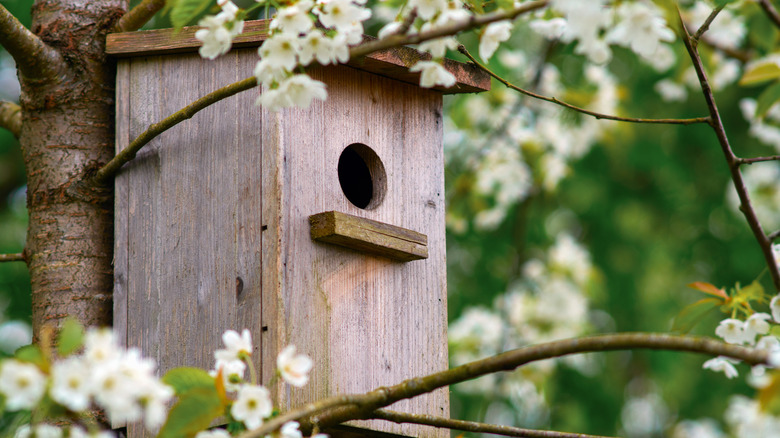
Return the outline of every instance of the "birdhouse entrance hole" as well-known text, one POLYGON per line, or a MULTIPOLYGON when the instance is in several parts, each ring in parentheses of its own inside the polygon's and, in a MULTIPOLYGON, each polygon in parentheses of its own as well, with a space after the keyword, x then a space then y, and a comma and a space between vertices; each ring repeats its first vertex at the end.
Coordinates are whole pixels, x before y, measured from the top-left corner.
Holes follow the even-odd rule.
POLYGON ((387 186, 384 166, 376 153, 368 146, 357 142, 346 147, 341 153, 338 164, 338 177, 343 193, 352 204, 359 208, 369 210, 381 205, 387 186))

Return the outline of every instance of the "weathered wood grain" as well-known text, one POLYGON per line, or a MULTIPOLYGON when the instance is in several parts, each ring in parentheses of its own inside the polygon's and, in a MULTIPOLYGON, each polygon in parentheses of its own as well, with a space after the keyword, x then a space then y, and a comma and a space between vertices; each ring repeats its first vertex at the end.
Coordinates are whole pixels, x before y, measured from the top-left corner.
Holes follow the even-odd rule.
MULTIPOLYGON (((129 57, 192 52, 196 52, 202 43, 193 37, 199 26, 185 27, 177 33, 172 29, 164 29, 107 34, 106 49, 107 54, 117 57, 129 57)), ((431 59, 430 55, 408 47, 399 47, 373 53, 350 61, 347 65, 359 69, 415 85, 419 84, 420 73, 412 73, 407 70, 418 61, 431 59)), ((456 78, 457 82, 453 87, 447 88, 439 86, 432 88, 445 94, 470 93, 485 91, 490 89, 491 79, 489 75, 475 66, 447 59, 444 65, 456 78)), ((268 36, 268 20, 263 20, 245 21, 244 32, 234 39, 233 48, 258 47, 268 36)), ((245 71, 245 77, 251 75, 252 69, 245 71)))
POLYGON ((362 252, 404 262, 428 258, 427 241, 427 236, 417 232, 392 225, 333 211, 313 215, 309 217, 311 238, 316 241, 334 244, 353 249, 362 252))
MULTIPOLYGON (((315 360, 310 385, 302 389, 278 388, 278 395, 283 410, 332 394, 356 393, 447 368, 446 295, 441 94, 343 66, 312 69, 311 76, 328 84, 329 100, 313 102, 309 109, 291 109, 263 115, 263 154, 276 170, 266 187, 263 201, 277 204, 267 210, 280 212, 277 233, 279 278, 267 287, 278 287, 277 293, 264 289, 262 293, 275 295, 275 314, 264 313, 264 321, 278 320, 278 346, 293 344, 315 360), (428 236, 429 258, 409 263, 400 263, 332 245, 324 245, 311 241, 309 215, 332 210, 417 231, 428 236), (354 206, 341 191, 337 167, 342 150, 354 143, 366 144, 378 155, 386 172, 386 191, 382 203, 367 211, 354 206)), ((442 390, 396 404, 392 409, 437 415, 449 415, 447 390, 442 390)), ((431 428, 375 422, 355 422, 362 427, 411 436, 444 437, 449 433, 431 428)))
MULTIPOLYGON (((127 310, 116 315, 115 325, 126 325, 126 345, 141 348, 144 354, 156 359, 161 374, 174 367, 187 365, 210 369, 214 366, 213 350, 221 347, 221 335, 225 330, 250 328, 255 336, 255 363, 259 368, 261 360, 262 217, 261 213, 262 183, 260 145, 261 115, 254 105, 255 93, 242 93, 220 102, 196 114, 193 119, 164 133, 142 150, 137 158, 122 169, 117 180, 117 230, 126 230, 117 253, 127 251, 126 273, 121 277, 122 269, 116 270, 117 282, 126 281, 126 303, 116 303, 116 308, 127 310), (242 122, 247 129, 237 128, 242 122)), ((214 63, 205 63, 197 55, 157 56, 122 61, 128 71, 129 97, 118 103, 118 132, 126 132, 131 139, 153 123, 207 92, 235 81, 252 65, 252 50, 233 53, 214 63)), ((129 425, 130 437, 145 436, 139 425, 129 425)))
MULTIPOLYGON (((265 384, 273 377, 278 352, 289 343, 315 359, 310 384, 301 389, 278 383, 272 389, 278 405, 284 410, 330 395, 362 392, 447 368, 445 250, 441 94, 344 66, 311 69, 313 77, 328 84, 329 100, 314 102, 309 109, 292 109, 271 113, 253 105, 257 93, 241 93, 210 107, 155 139, 121 170, 116 182, 116 283, 126 302, 116 303, 115 325, 127 327, 125 342, 157 360, 161 373, 177 366, 213 367, 213 351, 221 346, 221 334, 227 329, 251 329, 255 348, 254 360, 265 384), (330 209, 426 234, 429 258, 404 264, 311 240, 308 216, 330 209), (371 147, 383 162, 387 188, 381 203, 368 211, 352 206, 341 190, 337 168, 342 149, 356 142, 371 147)), ((256 61, 256 51, 242 48, 212 62, 204 62, 195 54, 127 58, 119 63, 117 116, 117 147, 195 98, 242 77, 256 61)), ((393 409, 436 415, 449 415, 448 390, 442 390, 393 405, 393 409)), ((410 436, 443 437, 448 434, 430 427, 355 421, 354 426, 410 436)), ((129 437, 145 436, 137 425, 129 425, 129 437)))

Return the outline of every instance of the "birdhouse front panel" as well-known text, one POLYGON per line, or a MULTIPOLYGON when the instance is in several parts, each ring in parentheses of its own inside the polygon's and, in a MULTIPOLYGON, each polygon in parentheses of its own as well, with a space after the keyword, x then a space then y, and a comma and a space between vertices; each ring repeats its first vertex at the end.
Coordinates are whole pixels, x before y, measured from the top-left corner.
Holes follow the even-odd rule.
MULTIPOLYGON (((161 373, 180 365, 211 369, 225 329, 251 329, 254 347, 253 360, 264 384, 274 377, 277 353, 291 343, 315 361, 310 383, 302 389, 277 382, 271 389, 283 411, 326 396, 362 392, 447 368, 446 299, 442 133, 442 90, 419 89, 417 76, 406 70, 421 54, 402 47, 351 61, 349 66, 316 67, 308 73, 327 84, 328 100, 315 100, 309 108, 269 112, 254 104, 261 90, 246 91, 212 104, 151 141, 116 178, 114 326, 123 341, 156 359, 161 373)), ((214 90, 245 78, 257 62, 256 46, 264 39, 265 22, 248 22, 236 45, 256 48, 236 49, 214 61, 203 61, 196 53, 195 29, 132 32, 108 36, 107 53, 120 57, 117 67, 117 152, 149 127, 214 90)), ((449 416, 447 389, 395 404, 391 408, 414 413, 449 416)), ((375 421, 354 423, 350 426, 405 435, 443 437, 449 433, 431 428, 375 421)), ((446 66, 459 77, 454 92, 471 92, 489 88, 489 78, 450 61, 446 66)), ((143 436, 143 431, 130 424, 129 436, 143 436)))
MULTIPOLYGON (((446 328, 447 324, 442 135, 442 99, 439 93, 347 67, 329 67, 310 72, 314 78, 328 84, 328 100, 314 103, 310 108, 263 114, 263 152, 274 159, 263 160, 271 190, 277 193, 263 200, 272 204, 267 211, 277 211, 262 242, 278 242, 279 247, 262 251, 269 259, 263 272, 277 271, 279 276, 264 284, 263 295, 275 290, 276 297, 263 308, 267 318, 273 305, 278 330, 268 330, 278 335, 273 350, 292 343, 316 360, 311 384, 302 390, 292 390, 281 394, 287 408, 327 395, 357 393, 448 368, 446 328), (356 228, 356 240, 370 241, 385 238, 400 240, 399 251, 403 252, 406 229, 426 239, 427 258, 406 261, 356 245, 349 246, 312 240, 310 216, 335 211, 338 225, 356 228), (376 230, 362 218, 381 223, 376 230)), ((440 416, 448 416, 448 396, 445 388, 432 394, 396 404, 391 408, 440 416)), ((420 435, 421 427, 372 424, 397 433, 420 435)), ((265 367, 273 367, 270 357, 263 361, 265 367)))

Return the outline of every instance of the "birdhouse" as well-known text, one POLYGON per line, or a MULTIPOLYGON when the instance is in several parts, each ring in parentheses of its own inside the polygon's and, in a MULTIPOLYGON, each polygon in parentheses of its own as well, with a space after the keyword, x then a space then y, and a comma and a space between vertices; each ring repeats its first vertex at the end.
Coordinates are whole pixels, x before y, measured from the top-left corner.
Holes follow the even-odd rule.
MULTIPOLYGON (((459 80, 452 89, 421 89, 418 74, 407 69, 425 55, 406 47, 377 52, 344 65, 310 68, 310 76, 327 84, 328 100, 315 100, 309 108, 269 112, 254 104, 261 90, 245 91, 210 106, 154 139, 116 177, 114 326, 121 339, 157 360, 161 373, 178 366, 214 367, 213 351, 221 347, 221 334, 228 329, 251 329, 254 346, 253 360, 265 384, 273 377, 277 354, 290 343, 315 361, 309 384, 301 389, 277 383, 271 390, 282 411, 326 396, 363 392, 448 368, 442 94, 488 90, 489 77, 469 65, 448 61, 445 65, 459 80)), ((121 150, 145 129, 206 94, 251 75, 258 58, 256 49, 266 37, 266 21, 248 22, 230 53, 213 61, 200 59, 193 28, 112 34, 108 37, 107 52, 117 58, 116 151, 121 150)), ((389 407, 396 410, 441 416, 449 415, 447 388, 389 407)), ((417 436, 449 436, 445 430, 372 421, 351 424, 359 429, 417 436)))

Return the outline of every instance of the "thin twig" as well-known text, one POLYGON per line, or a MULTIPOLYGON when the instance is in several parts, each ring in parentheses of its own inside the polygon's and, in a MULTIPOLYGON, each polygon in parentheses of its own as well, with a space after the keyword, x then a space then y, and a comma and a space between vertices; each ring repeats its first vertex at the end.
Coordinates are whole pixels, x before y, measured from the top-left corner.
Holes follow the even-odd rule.
POLYGON ((778 12, 770 2, 769 0, 759 0, 759 4, 764 10, 767 15, 774 24, 780 29, 780 15, 778 12))
POLYGON ((718 341, 710 338, 646 333, 628 333, 575 338, 524 347, 426 376, 409 379, 391 387, 382 387, 363 394, 332 397, 290 411, 270 421, 259 428, 242 434, 239 438, 259 438, 271 433, 289 421, 301 421, 303 430, 313 426, 328 428, 351 420, 368 418, 373 411, 401 400, 427 393, 439 388, 501 371, 511 371, 518 367, 532 362, 582 353, 643 349, 692 352, 715 356, 725 356, 745 362, 750 365, 767 364, 769 355, 766 351, 751 349, 718 341))
POLYGON ((23 253, 12 253, 8 254, 0 254, 0 262, 26 261, 25 260, 23 253))
POLYGON ((771 233, 767 236, 768 240, 773 242, 779 238, 780 238, 780 230, 774 231, 776 232, 771 233))
POLYGON ((610 120, 635 123, 664 124, 676 124, 687 125, 701 123, 710 123, 710 117, 704 117, 685 119, 659 119, 637 118, 620 117, 618 116, 600 113, 581 108, 555 98, 542 95, 523 89, 512 84, 489 69, 474 58, 462 44, 457 49, 468 58, 472 63, 509 88, 531 97, 553 103, 596 118, 610 120))
POLYGON ((0 127, 7 129, 17 138, 19 137, 22 126, 22 114, 21 107, 15 103, 7 101, 0 101, 0 127))
MULTIPOLYGON (((201 98, 159 122, 151 125, 108 163, 102 167, 84 183, 90 186, 103 186, 109 183, 123 165, 134 158, 140 149, 161 133, 181 122, 190 118, 205 107, 257 85, 256 77, 250 77, 219 89, 201 98)), ((383 39, 372 41, 362 45, 354 47, 350 50, 350 60, 381 50, 409 44, 415 44, 453 34, 499 20, 510 19, 546 6, 549 1, 543 0, 525 3, 514 10, 489 14, 434 29, 430 31, 408 36, 404 35, 391 35, 383 39)))
POLYGON ((485 433, 512 437, 531 438, 610 438, 602 436, 545 430, 528 429, 522 428, 498 425, 452 419, 421 414, 412 414, 382 409, 378 409, 371 414, 371 419, 379 419, 389 421, 396 423, 406 423, 426 425, 441 428, 480 433, 485 433))
POLYGON ((506 11, 495 12, 478 16, 471 16, 468 20, 457 21, 450 24, 412 35, 393 35, 358 46, 350 50, 350 59, 369 54, 381 50, 405 45, 416 44, 426 41, 452 35, 498 21, 513 19, 521 15, 546 7, 550 1, 546 0, 540 0, 523 3, 518 7, 514 9, 506 11))
POLYGON ((33 79, 43 79, 54 80, 58 78, 61 70, 65 68, 64 60, 58 51, 44 43, 39 37, 30 31, 0 3, 0 46, 4 47, 16 62, 17 67, 25 77, 33 79))
POLYGON ((733 151, 730 144, 718 110, 713 93, 705 72, 701 58, 692 43, 690 36, 678 8, 679 23, 684 43, 695 68, 710 115, 710 124, 714 130, 729 168, 734 185, 740 200, 740 209, 743 213, 763 253, 776 290, 780 291, 780 270, 774 259, 771 242, 766 235, 763 230, 752 205, 747 189, 739 169, 740 161, 733 151))
POLYGON ((780 161, 780 155, 775 155, 773 156, 769 156, 749 158, 737 158, 737 165, 751 164, 759 162, 776 161, 780 161))
POLYGON ((125 148, 92 176, 88 182, 97 186, 106 185, 125 163, 133 159, 141 148, 163 132, 180 123, 192 117, 198 112, 212 104, 243 91, 253 88, 257 85, 257 79, 253 76, 221 88, 202 97, 159 122, 151 125, 125 148))
POLYGON ((115 32, 122 32, 133 31, 139 29, 145 24, 160 10, 165 6, 165 0, 144 0, 125 14, 119 19, 112 30, 115 32))
POLYGON ((692 39, 692 43, 695 48, 698 42, 702 36, 709 28, 711 24, 717 16, 722 10, 726 6, 722 5, 713 9, 713 10, 696 32, 692 39))

